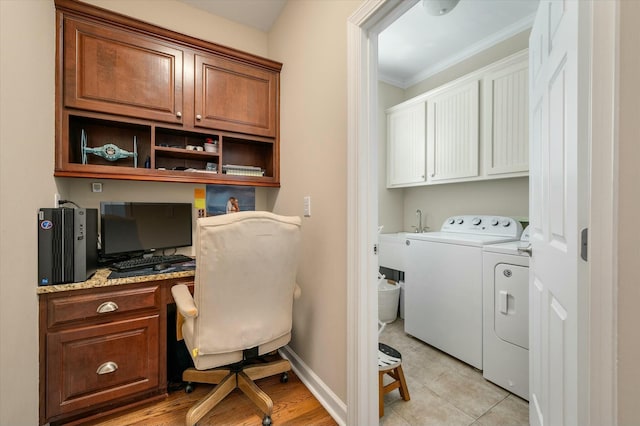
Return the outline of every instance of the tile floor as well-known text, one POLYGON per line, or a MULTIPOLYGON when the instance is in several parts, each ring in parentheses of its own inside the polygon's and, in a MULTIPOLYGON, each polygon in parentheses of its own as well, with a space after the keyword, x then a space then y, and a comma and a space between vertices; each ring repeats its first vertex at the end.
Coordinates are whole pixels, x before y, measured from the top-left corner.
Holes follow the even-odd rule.
POLYGON ((399 318, 394 322, 387 325, 378 339, 402 353, 402 364, 411 400, 403 402, 397 389, 385 395, 385 414, 380 420, 380 426, 425 426, 430 425, 447 426, 468 425, 479 426, 513 426, 528 425, 528 402, 485 380, 480 371, 404 333, 404 321, 399 318))

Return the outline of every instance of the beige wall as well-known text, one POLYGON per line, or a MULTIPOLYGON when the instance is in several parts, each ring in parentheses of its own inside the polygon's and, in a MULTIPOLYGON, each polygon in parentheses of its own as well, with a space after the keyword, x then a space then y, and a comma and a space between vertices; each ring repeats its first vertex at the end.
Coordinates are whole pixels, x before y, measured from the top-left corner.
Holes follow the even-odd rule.
POLYGON ((222 45, 238 49, 258 55, 268 57, 266 33, 225 19, 202 11, 175 0, 85 0, 81 1, 107 9, 165 28, 222 45))
POLYGON ((281 97, 281 167, 282 189, 277 193, 271 194, 274 211, 303 215, 303 196, 310 195, 312 200, 312 217, 303 219, 303 259, 299 278, 303 293, 294 305, 294 328, 291 346, 342 401, 346 401, 346 201, 347 109, 346 23, 348 16, 359 6, 359 1, 339 0, 318 1, 314 0, 297 0, 288 2, 269 35, 269 52, 271 58, 283 62, 281 97))
POLYGON ((640 2, 620 1, 620 90, 618 171, 619 175, 618 202, 618 264, 618 408, 618 421, 620 426, 640 425, 640 334, 638 325, 640 324, 640 276, 638 267, 640 260, 638 217, 640 217, 640 192, 637 187, 640 180, 640 170, 637 165, 640 160, 640 122, 637 115, 640 110, 640 84, 638 80, 640 73, 640 58, 637 53, 640 42, 640 33, 637 26, 640 21, 640 2))
MULTIPOLYGON (((528 178, 509 178, 465 183, 453 183, 388 190, 387 192, 400 192, 392 199, 395 203, 400 196, 403 206, 390 212, 386 206, 379 206, 379 214, 395 225, 401 221, 400 229, 386 229, 382 232, 411 231, 417 223, 416 210, 421 209, 423 217, 423 223, 430 227, 431 231, 439 230, 444 220, 450 216, 460 214, 491 214, 516 217, 520 220, 528 220, 528 178)), ((528 47, 529 30, 526 30, 496 45, 418 83, 406 89, 402 101, 412 98, 483 67, 528 47)), ((384 196, 384 191, 380 188, 379 193, 380 200, 389 200, 389 196, 384 196)), ((386 96, 390 89, 385 89, 382 93, 386 96)), ((386 137, 386 129, 380 136, 386 137)))
POLYGON ((37 211, 39 207, 52 205, 56 187, 53 176, 54 142, 54 58, 55 44, 54 7, 52 1, 0 1, 0 425, 36 425, 38 421, 38 368, 37 299, 36 295, 37 277, 37 211))
MULTIPOLYGON (((299 278, 304 294, 296 304, 293 349, 343 401, 346 397, 346 18, 358 6, 358 1, 295 1, 287 6, 271 37, 266 34, 199 11, 173 0, 89 0, 92 4, 200 38, 285 62, 282 78, 282 189, 257 189, 257 205, 285 214, 302 215, 302 196, 312 195, 313 216, 304 221, 304 252, 299 278)), ((190 201, 195 185, 104 180, 53 179, 55 10, 52 0, 0 0, 1 79, 0 89, 0 425, 35 425, 38 421, 38 340, 36 283, 37 253, 36 212, 39 207, 53 206, 53 194, 57 192, 85 207, 96 207, 101 199, 121 199, 167 201, 190 201), (92 194, 88 187, 92 181, 104 182, 104 193, 92 194)))

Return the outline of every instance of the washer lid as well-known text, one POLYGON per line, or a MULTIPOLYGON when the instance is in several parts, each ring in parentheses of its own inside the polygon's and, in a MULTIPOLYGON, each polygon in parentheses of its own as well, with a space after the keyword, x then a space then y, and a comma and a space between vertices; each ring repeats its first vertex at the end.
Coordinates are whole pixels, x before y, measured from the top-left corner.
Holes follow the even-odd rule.
POLYGON ((469 234, 446 232, 429 232, 425 233, 410 233, 406 234, 408 240, 417 240, 462 245, 480 247, 490 244, 502 243, 511 241, 515 238, 502 236, 469 234))

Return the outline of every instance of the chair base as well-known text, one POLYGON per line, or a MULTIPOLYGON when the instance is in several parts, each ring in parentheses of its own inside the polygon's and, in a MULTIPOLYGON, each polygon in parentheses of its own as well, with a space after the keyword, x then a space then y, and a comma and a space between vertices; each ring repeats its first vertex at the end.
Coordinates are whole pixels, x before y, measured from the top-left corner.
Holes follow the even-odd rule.
POLYGON ((273 403, 270 397, 257 386, 253 381, 263 378, 288 372, 292 369, 288 360, 280 359, 275 361, 259 364, 246 365, 227 367, 209 370, 198 370, 192 367, 183 372, 183 380, 187 382, 207 383, 216 385, 214 389, 188 411, 186 418, 186 425, 193 426, 236 388, 242 391, 264 414, 263 424, 271 424, 271 416, 273 408, 273 403))

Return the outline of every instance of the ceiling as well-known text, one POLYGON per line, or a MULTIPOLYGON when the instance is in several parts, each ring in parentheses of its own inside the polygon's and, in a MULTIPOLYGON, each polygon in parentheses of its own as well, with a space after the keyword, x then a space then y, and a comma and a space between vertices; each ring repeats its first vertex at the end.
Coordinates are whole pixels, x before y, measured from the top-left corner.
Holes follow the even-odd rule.
MULTIPOLYGON (((460 0, 456 7, 447 14, 440 16, 433 16, 428 14, 420 1, 383 31, 379 34, 379 75, 381 80, 402 88, 408 87, 476 53, 531 27, 539 0, 460 0)), ((222 17, 263 31, 268 32, 288 0, 179 0, 184 3, 222 17)))
POLYGON ((386 29, 380 33, 378 50, 380 79, 399 87, 406 88, 476 53, 531 27, 538 4, 538 0, 460 0, 456 7, 445 15, 433 16, 427 13, 421 0, 386 29))

